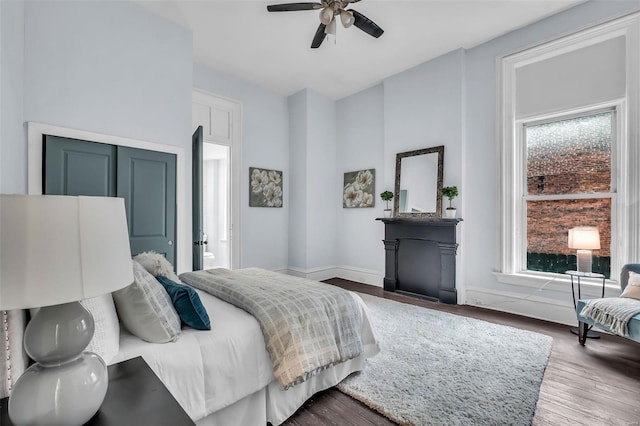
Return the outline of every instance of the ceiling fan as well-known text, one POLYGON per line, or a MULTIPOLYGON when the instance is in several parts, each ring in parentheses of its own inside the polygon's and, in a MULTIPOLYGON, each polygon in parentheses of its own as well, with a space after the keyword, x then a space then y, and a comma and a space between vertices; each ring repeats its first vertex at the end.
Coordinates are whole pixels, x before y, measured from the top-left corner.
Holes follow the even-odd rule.
POLYGON ((384 30, 368 18, 357 11, 353 9, 346 10, 350 4, 361 0, 321 0, 321 2, 308 2, 268 5, 266 9, 270 12, 303 11, 301 10, 320 10, 320 24, 312 41, 311 48, 318 48, 324 40, 327 34, 335 34, 336 22, 338 15, 342 24, 346 29, 353 25, 375 38, 379 37, 383 34, 384 30))

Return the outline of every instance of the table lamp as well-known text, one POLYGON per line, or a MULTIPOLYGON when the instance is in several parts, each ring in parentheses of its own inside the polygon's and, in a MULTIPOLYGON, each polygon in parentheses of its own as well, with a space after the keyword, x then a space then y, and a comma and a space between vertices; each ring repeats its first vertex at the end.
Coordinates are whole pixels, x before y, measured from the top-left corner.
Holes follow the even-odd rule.
POLYGON ((601 249, 599 232, 597 227, 587 226, 581 226, 570 229, 568 235, 568 246, 572 249, 577 249, 577 268, 578 272, 592 272, 592 250, 597 250, 601 249))
POLYGON ((106 364, 97 354, 83 351, 91 341, 94 331, 93 317, 78 301, 112 292, 133 283, 133 276, 127 226, 123 198, 28 195, 0 195, 0 310, 24 309, 42 307, 27 325, 24 336, 24 350, 36 362, 23 373, 15 384, 9 400, 9 417, 15 425, 80 425, 90 420, 100 407, 106 394, 108 383, 106 364))

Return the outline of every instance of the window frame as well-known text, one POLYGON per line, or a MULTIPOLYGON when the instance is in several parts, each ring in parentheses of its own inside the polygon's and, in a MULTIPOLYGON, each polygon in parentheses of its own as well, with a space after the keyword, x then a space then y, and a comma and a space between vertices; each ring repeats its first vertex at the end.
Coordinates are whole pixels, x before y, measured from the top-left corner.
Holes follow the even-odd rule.
POLYGON ((551 114, 523 118, 515 121, 516 131, 516 157, 521 165, 516 171, 520 184, 515 187, 514 199, 519 200, 518 214, 522 232, 515 235, 518 253, 514 260, 516 273, 529 274, 535 272, 536 274, 553 276, 557 273, 527 270, 527 201, 544 201, 611 198, 611 245, 610 249, 611 259, 611 271, 620 270, 622 266, 617 263, 618 246, 620 239, 617 232, 618 211, 617 198, 617 189, 620 183, 617 178, 618 165, 621 161, 618 146, 623 142, 619 140, 620 111, 624 109, 624 103, 621 99, 593 107, 562 111, 551 114), (603 113, 611 113, 611 174, 610 191, 606 193, 602 192, 587 193, 589 192, 564 194, 534 195, 528 194, 527 181, 527 150, 526 127, 550 123, 601 114, 603 113))
POLYGON ((501 56, 496 59, 497 81, 496 125, 498 166, 497 183, 497 228, 499 232, 494 273, 499 283, 567 292, 566 277, 561 274, 523 270, 521 266, 526 264, 526 245, 520 244, 524 238, 526 244, 526 214, 521 200, 517 196, 526 185, 526 156, 519 155, 518 149, 522 150, 523 131, 522 122, 601 110, 615 107, 615 156, 612 151, 612 191, 616 193, 612 201, 612 235, 620 236, 612 246, 611 279, 606 281, 608 286, 619 292, 618 278, 621 267, 627 263, 640 262, 640 204, 638 197, 640 190, 640 151, 639 133, 640 113, 640 13, 636 12, 528 49, 501 56), (547 116, 527 117, 516 117, 516 69, 566 53, 624 35, 626 46, 626 91, 624 97, 593 105, 584 105, 573 110, 555 111, 547 116))

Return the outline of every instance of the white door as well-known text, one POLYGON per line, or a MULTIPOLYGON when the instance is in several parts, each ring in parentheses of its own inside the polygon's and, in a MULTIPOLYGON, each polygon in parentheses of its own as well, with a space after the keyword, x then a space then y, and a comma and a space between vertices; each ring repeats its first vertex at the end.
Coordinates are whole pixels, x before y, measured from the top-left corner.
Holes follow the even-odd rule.
POLYGON ((240 209, 241 171, 241 106, 239 102, 199 90, 194 89, 192 99, 192 119, 193 131, 199 126, 203 126, 203 135, 202 186, 203 190, 202 215, 206 243, 204 248, 203 269, 218 267, 236 269, 241 267, 240 209))

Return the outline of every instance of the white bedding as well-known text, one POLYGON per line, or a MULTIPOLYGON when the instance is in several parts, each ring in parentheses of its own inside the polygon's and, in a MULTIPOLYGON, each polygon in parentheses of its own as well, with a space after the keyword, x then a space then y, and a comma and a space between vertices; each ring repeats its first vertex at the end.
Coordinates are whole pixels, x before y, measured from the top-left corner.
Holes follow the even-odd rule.
MULTIPOLYGON (((145 342, 123 330, 121 334, 120 351, 111 363, 118 362, 141 355, 193 420, 197 421, 254 393, 274 382, 274 386, 267 389, 267 395, 271 389, 274 394, 270 399, 275 401, 288 399, 286 393, 275 394, 278 389, 273 374, 272 367, 258 322, 249 314, 204 292, 196 289, 210 317, 212 329, 208 331, 199 331, 184 327, 177 341, 173 343, 153 344, 145 342)), ((375 355, 380 350, 364 304, 360 298, 354 294, 363 310, 363 327, 362 334, 365 353, 363 359, 341 370, 346 373, 332 380, 318 381, 318 388, 298 389, 305 392, 291 392, 291 396, 305 394, 311 394, 334 385, 350 372, 362 368, 364 357, 375 355)), ((278 411, 277 425, 293 413, 305 400, 288 401, 278 411)))

